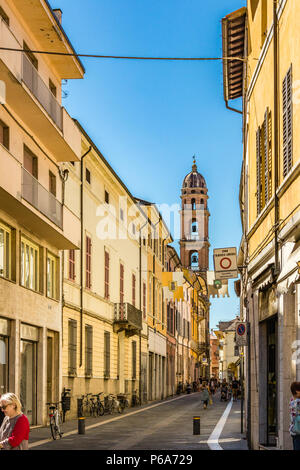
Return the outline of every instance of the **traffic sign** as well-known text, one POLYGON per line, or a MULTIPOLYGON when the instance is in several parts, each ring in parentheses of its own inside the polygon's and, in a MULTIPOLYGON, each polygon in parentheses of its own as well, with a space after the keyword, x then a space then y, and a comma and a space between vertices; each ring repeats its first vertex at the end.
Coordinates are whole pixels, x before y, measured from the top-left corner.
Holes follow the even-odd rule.
POLYGON ((247 346, 247 322, 238 322, 236 326, 236 345, 239 346, 247 346))
POLYGON ((237 262, 237 257, 236 248, 234 247, 232 248, 214 249, 214 265, 215 275, 216 279, 221 279, 219 280, 225 279, 236 278, 238 277, 237 262))

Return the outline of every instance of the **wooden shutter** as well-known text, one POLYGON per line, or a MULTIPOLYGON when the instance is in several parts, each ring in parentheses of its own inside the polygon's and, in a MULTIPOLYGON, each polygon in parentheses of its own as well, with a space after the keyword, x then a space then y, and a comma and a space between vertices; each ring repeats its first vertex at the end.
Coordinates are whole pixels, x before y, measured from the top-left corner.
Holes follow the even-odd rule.
POLYGON ((69 374, 73 374, 72 375, 76 374, 76 365, 77 343, 77 322, 73 320, 69 320, 68 328, 69 336, 69 342, 68 346, 69 352, 69 374))
POLYGON ((147 284, 143 283, 143 318, 146 319, 146 285, 147 284))
POLYGON ((110 375, 110 333, 106 331, 105 333, 104 331, 104 375, 107 379, 110 375))
POLYGON ((268 137, 269 141, 268 148, 268 190, 268 200, 270 200, 272 196, 272 115, 270 110, 269 109, 268 122, 268 137))
POLYGON ((136 341, 132 341, 132 379, 136 379, 136 341))
POLYGON ((69 279, 71 280, 75 280, 75 250, 69 250, 69 279))
POLYGON ((124 302, 124 267, 121 263, 120 265, 120 303, 123 304, 124 302))
POLYGON ((264 124, 263 128, 264 130, 263 134, 264 142, 264 199, 265 205, 267 205, 269 198, 269 170, 268 166, 269 150, 269 137, 268 135, 269 127, 268 123, 269 111, 267 107, 264 118, 264 124))
POLYGON ((257 189, 256 193, 257 199, 257 216, 260 214, 261 210, 261 131, 260 127, 259 127, 256 133, 256 183, 257 189))
POLYGON ((105 298, 108 299, 109 299, 109 254, 106 250, 105 252, 105 298))
POLYGON ((85 329, 85 374, 91 376, 92 374, 92 344, 93 330, 92 326, 86 324, 85 329))
POLYGON ((91 287, 91 244, 91 238, 87 236, 86 237, 86 288, 90 289, 91 287))
POLYGON ((136 296, 136 277, 133 273, 132 275, 132 305, 135 306, 136 296))
POLYGON ((292 65, 284 79, 282 92, 283 94, 283 159, 283 178, 288 174, 292 167, 293 161, 293 120, 292 97, 292 65))

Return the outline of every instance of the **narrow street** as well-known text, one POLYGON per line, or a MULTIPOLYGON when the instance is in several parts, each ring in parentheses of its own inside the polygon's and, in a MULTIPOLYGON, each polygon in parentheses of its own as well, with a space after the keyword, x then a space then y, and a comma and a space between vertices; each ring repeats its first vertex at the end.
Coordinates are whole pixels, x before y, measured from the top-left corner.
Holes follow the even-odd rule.
MULTIPOLYGON (((63 439, 55 441, 50 440, 45 442, 50 434, 50 428, 39 428, 32 430, 30 437, 30 448, 34 450, 147 450, 155 449, 160 450, 209 450, 208 440, 228 405, 228 402, 220 402, 219 393, 214 398, 214 404, 204 411, 198 392, 190 395, 184 395, 140 408, 132 408, 123 415, 105 416, 101 418, 87 419, 85 435, 77 435, 77 421, 68 421, 65 426, 65 434, 63 439), (201 416, 201 428, 200 435, 193 435, 193 416, 201 416)), ((238 400, 232 407, 219 440, 222 449, 239 450, 247 449, 246 442, 240 434, 240 403, 238 400)))

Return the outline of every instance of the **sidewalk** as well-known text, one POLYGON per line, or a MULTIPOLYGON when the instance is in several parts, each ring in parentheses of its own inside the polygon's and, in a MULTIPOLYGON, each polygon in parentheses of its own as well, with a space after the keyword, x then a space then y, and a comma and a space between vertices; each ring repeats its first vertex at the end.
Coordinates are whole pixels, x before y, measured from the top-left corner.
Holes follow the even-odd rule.
POLYGON ((225 450, 248 450, 248 446, 246 436, 245 434, 241 434, 241 403, 239 399, 237 402, 233 402, 231 410, 222 432, 219 441, 220 446, 225 450))

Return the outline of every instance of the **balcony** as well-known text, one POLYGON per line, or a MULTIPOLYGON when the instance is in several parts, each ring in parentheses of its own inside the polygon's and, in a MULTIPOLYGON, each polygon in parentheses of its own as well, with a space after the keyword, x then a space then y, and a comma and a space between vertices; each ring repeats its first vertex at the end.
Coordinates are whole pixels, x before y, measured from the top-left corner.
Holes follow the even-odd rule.
POLYGON ((60 228, 63 229, 63 216, 62 205, 55 197, 55 196, 48 191, 24 168, 22 168, 22 198, 28 202, 60 228))
MULTIPOLYGON (((24 53, 8 51, 0 51, 0 80, 4 81, 6 88, 6 101, 8 106, 16 118, 23 122, 33 136, 40 140, 41 142, 57 162, 72 161, 79 161, 81 157, 81 135, 79 129, 67 112, 56 99, 39 73, 24 53)), ((22 49, 22 47, 7 24, 0 17, 0 43, 14 49, 22 49)))
POLYGON ((115 303, 114 308, 114 331, 119 332, 125 330, 126 335, 129 336, 137 334, 142 330, 142 312, 135 307, 129 303, 115 303))
POLYGON ((6 212, 21 225, 52 245, 59 249, 75 249, 79 247, 80 243, 80 220, 64 204, 64 206, 50 193, 29 173, 23 168, 21 162, 0 144, 0 206, 2 210, 6 212))
POLYGON ((63 127, 62 116, 62 108, 50 90, 41 78, 38 72, 25 54, 22 57, 22 79, 26 85, 30 90, 49 115, 60 130, 62 131, 63 127))

